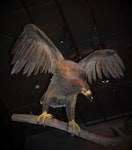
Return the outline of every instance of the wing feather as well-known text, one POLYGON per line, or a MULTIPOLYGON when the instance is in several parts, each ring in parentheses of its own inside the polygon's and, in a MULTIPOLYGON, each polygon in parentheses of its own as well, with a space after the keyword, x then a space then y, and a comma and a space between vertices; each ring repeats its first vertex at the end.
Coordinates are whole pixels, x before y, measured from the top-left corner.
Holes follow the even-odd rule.
MULTIPOLYGON (((92 71, 91 73, 92 68, 91 65, 92 67, 92 62, 88 63, 90 64, 87 64, 87 68, 90 68, 86 70, 86 74, 88 74, 87 78, 90 84, 92 84, 92 71)), ((84 63, 84 66, 82 67, 86 67, 84 63)))
POLYGON ((117 60, 119 65, 120 65, 121 68, 125 69, 125 68, 124 64, 122 60, 116 52, 114 55, 115 60, 117 60))
POLYGON ((96 68, 97 76, 100 78, 98 79, 102 79, 102 73, 100 67, 101 63, 100 58, 96 63, 96 68))
POLYGON ((85 71, 86 69, 86 73, 88 77, 89 82, 92 83, 91 79, 96 80, 98 76, 98 78, 102 79, 102 73, 108 78, 110 78, 110 76, 116 79, 121 77, 122 75, 123 77, 123 69, 125 69, 124 63, 115 50, 109 49, 102 49, 104 50, 99 50, 95 51, 80 61, 79 64, 85 71))
POLYGON ((92 71, 91 72, 93 80, 97 81, 96 80, 96 61, 93 61, 92 65, 91 66, 92 71))
POLYGON ((33 24, 29 24, 25 26, 23 31, 18 38, 12 49, 13 58, 11 63, 13 66, 11 73, 11 74, 16 73, 17 73, 23 69, 23 74, 31 75, 32 73, 36 74, 40 72, 49 72, 54 73, 54 69, 55 65, 56 62, 64 59, 61 53, 60 52, 51 40, 47 37, 45 33, 38 28, 38 27, 33 24))
MULTIPOLYGON (((114 55, 110 57, 109 60, 110 62, 111 60, 111 64, 113 67, 111 68, 113 68, 115 73, 118 78, 123 77, 123 71, 122 70, 124 69, 124 65, 122 61, 122 67, 117 60, 117 59, 114 58, 114 55), (116 64, 116 65, 115 66, 115 64, 116 64), (121 70, 121 68, 122 68, 122 69, 121 70)), ((119 56, 117 57, 121 58, 119 56)), ((117 55, 117 54, 116 53, 116 55, 117 55)), ((120 60, 121 60, 122 59, 120 59, 120 60)))
MULTIPOLYGON (((120 75, 118 76, 123 76, 123 72, 121 68, 119 63, 118 62, 114 57, 114 54, 111 58, 110 56, 110 59, 114 66, 115 70, 117 73, 118 74, 120 75), (116 64, 116 65, 113 64, 117 63, 116 64)), ((123 66, 122 66, 123 68, 125 67, 123 66)))
POLYGON ((112 66, 112 63, 110 59, 111 58, 107 58, 105 61, 105 63, 110 75, 114 78, 115 78, 115 79, 120 77, 118 73, 118 71, 117 73, 113 64, 112 66))
MULTIPOLYGON (((101 61, 101 70, 104 75, 108 78, 110 78, 110 76, 109 72, 107 68, 107 66, 105 62, 105 59, 101 61)), ((98 69, 100 69, 99 67, 98 69)))
POLYGON ((12 60, 12 64, 14 64, 18 60, 19 57, 24 54, 24 52, 26 52, 25 49, 28 49, 29 47, 28 47, 29 46, 29 40, 26 41, 26 40, 24 40, 25 44, 23 43, 23 41, 20 41, 20 43, 18 43, 18 45, 15 48, 13 48, 14 52, 11 53, 15 53, 15 54, 12 60), (15 50, 18 47, 18 51, 15 50), (19 47, 18 46, 19 46, 19 47))

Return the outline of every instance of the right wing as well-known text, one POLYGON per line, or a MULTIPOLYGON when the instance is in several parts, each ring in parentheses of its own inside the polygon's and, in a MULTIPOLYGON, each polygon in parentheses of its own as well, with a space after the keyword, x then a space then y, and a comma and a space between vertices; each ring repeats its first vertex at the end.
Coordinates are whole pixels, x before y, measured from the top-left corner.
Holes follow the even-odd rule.
POLYGON ((110 78, 110 76, 116 79, 119 78, 124 75, 123 72, 123 71, 125 68, 124 64, 122 60, 115 50, 109 49, 102 49, 104 50, 99 50, 95 51, 80 61, 79 64, 86 72, 88 79, 89 83, 93 84, 92 83, 93 78, 96 82, 97 76, 100 79, 102 79, 102 74, 103 74, 108 78, 110 78))
POLYGON ((17 40, 13 48, 12 54, 13 53, 14 55, 11 63, 12 63, 13 66, 11 74, 16 73, 17 73, 23 69, 23 74, 27 74, 27 76, 31 75, 32 73, 36 74, 39 72, 47 72, 54 73, 54 68, 55 64, 58 60, 62 60, 64 59, 62 55, 58 49, 53 43, 46 35, 45 33, 36 26, 33 24, 30 24, 26 25, 23 31, 17 40))

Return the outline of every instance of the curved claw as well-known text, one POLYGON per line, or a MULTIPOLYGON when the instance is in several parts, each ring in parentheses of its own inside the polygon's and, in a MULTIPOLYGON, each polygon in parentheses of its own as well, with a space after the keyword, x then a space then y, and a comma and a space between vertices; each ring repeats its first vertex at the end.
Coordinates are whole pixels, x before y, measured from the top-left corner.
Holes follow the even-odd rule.
POLYGON ((52 118, 52 115, 47 113, 45 110, 41 115, 38 116, 37 121, 38 122, 40 122, 42 119, 42 124, 44 124, 46 119, 46 118, 50 118, 48 119, 52 118))
POLYGON ((73 120, 69 122, 68 125, 72 126, 72 135, 74 135, 75 131, 77 130, 79 134, 80 132, 80 128, 78 124, 73 120))

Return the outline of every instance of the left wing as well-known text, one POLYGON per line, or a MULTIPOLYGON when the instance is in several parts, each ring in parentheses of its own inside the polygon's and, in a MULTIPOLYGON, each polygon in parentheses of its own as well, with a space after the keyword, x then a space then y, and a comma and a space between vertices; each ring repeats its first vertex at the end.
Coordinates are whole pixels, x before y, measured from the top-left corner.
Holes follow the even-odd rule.
POLYGON ((79 64, 86 72, 88 79, 89 83, 93 84, 92 83, 92 79, 96 80, 97 77, 101 79, 102 79, 102 74, 103 74, 108 78, 110 78, 110 76, 116 79, 122 77, 120 76, 124 76, 123 73, 123 69, 125 69, 124 63, 115 50, 109 49, 102 49, 104 50, 99 50, 95 51, 80 61, 79 64))
POLYGON ((23 31, 18 38, 15 44, 14 45, 12 52, 14 55, 11 63, 12 63, 13 66, 11 74, 21 72, 19 71, 23 70, 23 74, 27 74, 27 76, 31 75, 32 73, 36 74, 39 72, 47 72, 54 73, 54 70, 56 62, 64 59, 61 53, 51 40, 50 40, 44 32, 35 25, 33 24, 29 24, 24 27, 23 31))

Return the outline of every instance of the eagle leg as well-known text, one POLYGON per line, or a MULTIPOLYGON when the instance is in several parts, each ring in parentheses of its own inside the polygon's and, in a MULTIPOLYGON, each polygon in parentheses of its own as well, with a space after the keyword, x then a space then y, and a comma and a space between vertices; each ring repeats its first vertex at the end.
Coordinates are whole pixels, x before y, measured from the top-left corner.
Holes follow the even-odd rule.
POLYGON ((68 127, 69 125, 72 126, 72 134, 73 136, 76 131, 75 130, 79 131, 77 132, 80 133, 80 128, 78 124, 76 123, 74 119, 70 121, 69 120, 68 127))
POLYGON ((52 118, 52 114, 47 113, 47 111, 45 111, 40 115, 38 116, 37 121, 37 122, 41 122, 42 119, 42 124, 45 124, 45 121, 48 117, 49 119, 52 118))
POLYGON ((68 124, 68 129, 70 125, 72 129, 71 133, 73 136, 76 131, 79 133, 80 133, 80 129, 79 125, 75 122, 75 109, 76 105, 77 97, 78 94, 74 94, 76 95, 71 95, 69 98, 68 96, 69 102, 66 107, 67 116, 69 121, 68 124))
POLYGON ((48 117, 49 119, 53 117, 52 114, 48 113, 47 114, 49 107, 50 103, 50 99, 44 96, 40 99, 42 100, 43 98, 43 106, 42 111, 43 113, 38 116, 37 121, 37 122, 42 123, 45 127, 45 122, 48 117))

